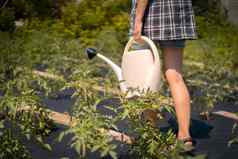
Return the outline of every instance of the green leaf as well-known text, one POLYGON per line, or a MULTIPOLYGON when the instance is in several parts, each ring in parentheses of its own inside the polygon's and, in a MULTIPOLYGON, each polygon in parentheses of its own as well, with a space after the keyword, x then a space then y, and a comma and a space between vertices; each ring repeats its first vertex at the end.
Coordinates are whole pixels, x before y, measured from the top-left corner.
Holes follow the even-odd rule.
POLYGON ((117 159, 117 155, 116 152, 112 151, 109 151, 110 156, 114 159, 117 159))
POLYGON ((77 143, 75 143, 74 147, 76 152, 79 154, 81 154, 81 145, 78 141, 77 143))
POLYGON ((58 139, 58 143, 59 141, 60 143, 65 135, 65 132, 64 131, 60 133, 57 139, 58 139))
POLYGON ((231 147, 232 144, 237 143, 238 143, 238 137, 236 138, 235 138, 229 141, 228 143, 228 147, 231 147))
POLYGON ((41 136, 37 136, 36 139, 39 143, 43 143, 43 140, 41 136))
POLYGON ((106 148, 100 153, 100 157, 105 157, 108 153, 109 149, 107 148, 106 148))
POLYGON ((4 126, 4 121, 0 121, 0 129, 2 129, 6 126, 4 126))
POLYGON ((94 148, 91 149, 91 152, 93 152, 97 151, 100 147, 100 145, 96 145, 92 147, 94 148))
POLYGON ((31 139, 31 135, 28 133, 26 134, 25 135, 28 141, 29 140, 31 139))
POLYGON ((48 144, 44 144, 43 146, 45 146, 43 147, 50 151, 52 151, 52 147, 48 144))

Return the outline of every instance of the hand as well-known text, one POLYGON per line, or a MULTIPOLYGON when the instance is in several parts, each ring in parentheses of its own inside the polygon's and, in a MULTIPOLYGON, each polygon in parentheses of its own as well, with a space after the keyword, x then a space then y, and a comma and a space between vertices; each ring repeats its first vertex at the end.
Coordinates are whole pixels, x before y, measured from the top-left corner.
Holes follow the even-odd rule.
POLYGON ((142 29, 142 22, 140 21, 136 21, 135 24, 133 34, 133 38, 136 42, 143 43, 143 41, 141 37, 142 29))

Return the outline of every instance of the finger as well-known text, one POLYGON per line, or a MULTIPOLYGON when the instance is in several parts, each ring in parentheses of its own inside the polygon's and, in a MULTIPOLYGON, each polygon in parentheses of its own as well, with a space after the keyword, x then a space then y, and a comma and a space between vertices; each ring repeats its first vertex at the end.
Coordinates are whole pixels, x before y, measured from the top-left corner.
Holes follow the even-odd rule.
POLYGON ((142 38, 141 39, 141 35, 136 41, 141 44, 145 43, 144 42, 142 38))
POLYGON ((133 36, 133 38, 136 42, 141 43, 143 43, 143 40, 140 33, 135 33, 133 36))
POLYGON ((138 40, 140 37, 140 32, 139 31, 135 31, 133 34, 133 36, 134 40, 138 40))

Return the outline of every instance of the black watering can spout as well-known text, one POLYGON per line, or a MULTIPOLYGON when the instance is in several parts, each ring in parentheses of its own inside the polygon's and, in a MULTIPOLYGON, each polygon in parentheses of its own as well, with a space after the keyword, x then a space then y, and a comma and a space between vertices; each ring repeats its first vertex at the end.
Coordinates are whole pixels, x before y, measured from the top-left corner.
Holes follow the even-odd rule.
POLYGON ((89 59, 93 59, 97 54, 97 50, 93 48, 87 48, 86 51, 85 51, 89 59))

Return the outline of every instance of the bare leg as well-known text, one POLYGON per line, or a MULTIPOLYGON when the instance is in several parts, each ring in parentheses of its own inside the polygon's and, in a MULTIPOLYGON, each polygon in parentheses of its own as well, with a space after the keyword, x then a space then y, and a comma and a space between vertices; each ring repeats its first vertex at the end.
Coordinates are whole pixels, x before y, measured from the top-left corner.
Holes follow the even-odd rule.
POLYGON ((181 71, 182 69, 183 53, 183 49, 177 48, 164 48, 163 51, 165 63, 165 75, 169 85, 172 95, 173 101, 174 99, 175 108, 178 124, 179 129, 178 134, 178 139, 183 139, 189 137, 190 137, 189 129, 190 123, 190 96, 187 88, 182 77, 181 71))

